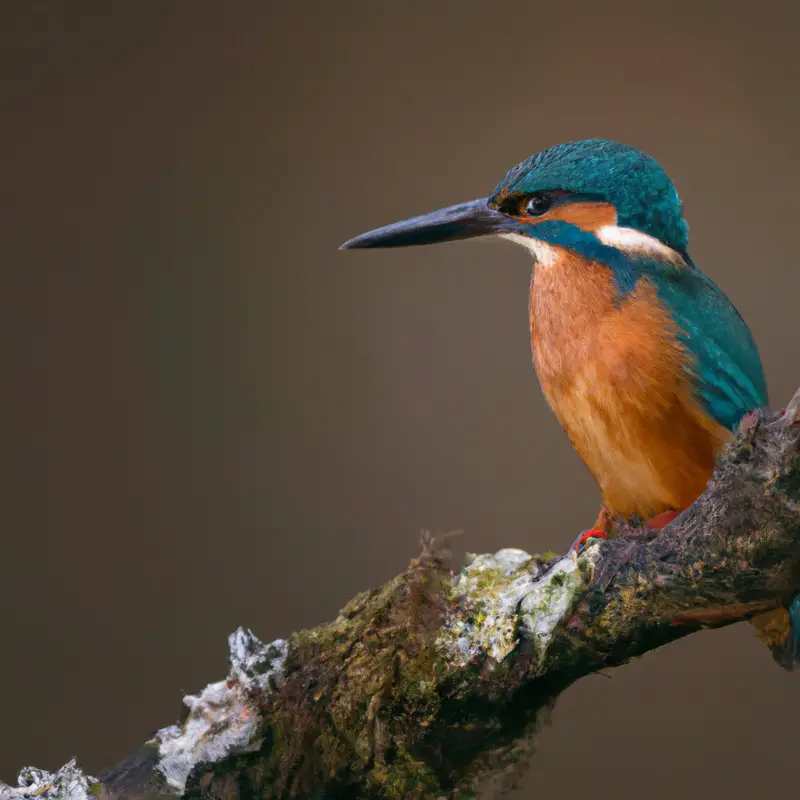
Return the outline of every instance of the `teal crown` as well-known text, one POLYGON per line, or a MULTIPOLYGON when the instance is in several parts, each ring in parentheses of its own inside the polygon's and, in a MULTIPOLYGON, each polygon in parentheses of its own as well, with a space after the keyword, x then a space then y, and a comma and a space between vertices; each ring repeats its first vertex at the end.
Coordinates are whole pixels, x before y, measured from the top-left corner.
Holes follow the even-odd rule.
POLYGON ((611 203, 616 207, 618 225, 633 228, 652 236, 681 253, 686 251, 688 244, 688 229, 682 213, 682 204, 674 184, 657 161, 634 147, 616 142, 598 139, 591 139, 557 145, 532 156, 510 170, 497 187, 491 199, 511 195, 527 195, 545 191, 564 190, 574 195, 611 203))

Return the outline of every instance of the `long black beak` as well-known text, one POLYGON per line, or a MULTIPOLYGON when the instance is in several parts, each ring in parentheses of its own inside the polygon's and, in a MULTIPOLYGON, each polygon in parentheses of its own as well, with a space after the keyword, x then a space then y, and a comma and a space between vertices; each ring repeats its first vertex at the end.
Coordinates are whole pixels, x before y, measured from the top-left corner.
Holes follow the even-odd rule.
POLYGON ((339 249, 383 248, 433 244, 499 233, 512 227, 514 223, 509 217, 490 208, 486 197, 477 200, 445 208, 388 225, 363 234, 344 243, 339 249))

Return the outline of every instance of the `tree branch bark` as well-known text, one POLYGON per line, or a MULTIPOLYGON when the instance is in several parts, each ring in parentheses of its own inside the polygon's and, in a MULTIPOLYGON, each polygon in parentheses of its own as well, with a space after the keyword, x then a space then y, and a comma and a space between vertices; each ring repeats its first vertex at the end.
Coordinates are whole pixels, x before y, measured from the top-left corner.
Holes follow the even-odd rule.
MULTIPOLYGON (((513 548, 475 557, 455 576, 448 570, 442 542, 424 535, 422 552, 400 576, 351 600, 334 621, 266 645, 242 628, 230 637, 230 676, 185 699, 184 716, 98 779, 85 775, 71 762, 54 775, 30 768, 22 772, 18 789, 0 785, 0 800, 12 797, 77 798, 96 796, 110 800, 151 800, 181 796, 188 798, 423 798, 492 796, 512 786, 528 765, 536 729, 563 690, 584 675, 628 660, 702 628, 718 627, 786 607, 800 590, 800 390, 782 415, 764 410, 746 417, 731 445, 722 453, 708 490, 655 539, 631 529, 611 541, 593 541, 578 558, 533 556, 513 548)), ((762 624, 762 634, 784 667, 793 662, 792 646, 762 624)))

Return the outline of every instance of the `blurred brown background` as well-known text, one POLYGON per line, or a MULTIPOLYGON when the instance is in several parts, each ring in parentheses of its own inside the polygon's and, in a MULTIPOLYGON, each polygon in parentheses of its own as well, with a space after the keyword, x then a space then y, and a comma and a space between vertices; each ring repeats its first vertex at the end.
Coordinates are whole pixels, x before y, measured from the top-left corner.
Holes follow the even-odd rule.
MULTIPOLYGON (((242 623, 267 640, 330 618, 350 596, 401 571, 416 551, 419 529, 464 529, 461 550, 563 548, 597 513, 598 493, 541 397, 530 361, 526 312, 530 259, 522 250, 498 241, 384 252, 339 253, 338 244, 361 231, 416 213, 486 194, 513 163, 555 142, 598 135, 634 143, 660 159, 682 191, 692 229, 692 253, 738 304, 760 344, 775 405, 786 400, 800 380, 797 247, 798 13, 789 3, 551 4, 308 2, 8 2, 0 5, 2 323, 2 517, 0 778, 11 780, 25 763, 55 769, 72 755, 96 773, 179 716, 180 697, 226 674, 226 635, 242 623)), ((521 796, 559 788, 559 797, 744 798, 781 792, 793 796, 800 675, 783 674, 745 625, 692 637, 602 677, 585 678, 560 700, 521 796)))

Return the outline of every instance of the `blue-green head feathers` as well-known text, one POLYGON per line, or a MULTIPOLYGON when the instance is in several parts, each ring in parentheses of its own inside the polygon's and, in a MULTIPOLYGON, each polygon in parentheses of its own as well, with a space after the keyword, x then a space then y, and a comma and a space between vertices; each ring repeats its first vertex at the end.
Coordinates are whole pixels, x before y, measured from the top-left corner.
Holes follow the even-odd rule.
POLYGON ((617 211, 619 226, 633 228, 654 237, 680 253, 684 253, 688 245, 688 229, 682 213, 682 204, 674 184, 657 161, 634 147, 616 142, 598 139, 590 139, 557 145, 532 156, 510 170, 495 190, 493 198, 516 194, 525 195, 546 191, 563 190, 572 194, 613 204, 617 211))

